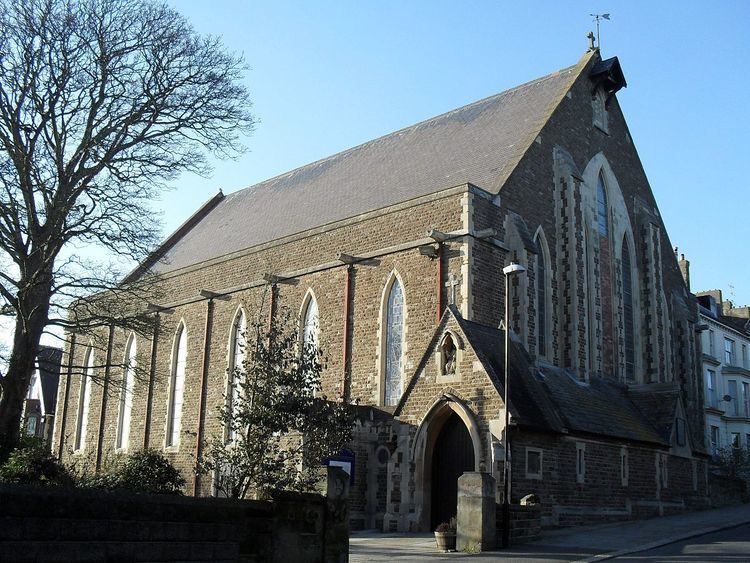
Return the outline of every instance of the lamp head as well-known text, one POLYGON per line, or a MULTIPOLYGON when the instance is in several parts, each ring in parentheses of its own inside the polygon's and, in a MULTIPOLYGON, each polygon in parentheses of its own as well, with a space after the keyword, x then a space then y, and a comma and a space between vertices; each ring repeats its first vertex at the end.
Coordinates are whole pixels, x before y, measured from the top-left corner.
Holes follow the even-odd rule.
POLYGON ((526 268, 521 265, 514 262, 511 262, 509 265, 503 268, 503 273, 507 276, 515 274, 519 274, 525 272, 526 268))

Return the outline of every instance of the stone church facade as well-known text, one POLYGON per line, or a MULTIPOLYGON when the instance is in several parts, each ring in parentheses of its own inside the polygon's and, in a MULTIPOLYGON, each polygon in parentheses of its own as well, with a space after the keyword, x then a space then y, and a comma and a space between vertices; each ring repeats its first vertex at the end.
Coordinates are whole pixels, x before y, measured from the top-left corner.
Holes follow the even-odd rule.
MULTIPOLYGON (((150 335, 131 334, 113 326, 107 352, 114 361, 148 366, 152 376, 148 384, 121 376, 129 393, 118 400, 81 374, 62 372, 54 441, 59 453, 75 457, 148 446, 163 449, 186 476, 190 494, 211 494, 211 483, 193 474, 199 438, 223 433, 216 416, 228 389, 227 370, 236 360, 238 330, 253 315, 282 304, 300 313, 301 327, 311 326, 328 362, 322 384, 325 394, 359 400, 359 419, 355 431, 351 518, 353 527, 405 531, 427 530, 455 511, 455 479, 464 471, 486 471, 496 477, 500 499, 504 437, 504 266, 515 260, 527 269, 510 282, 510 435, 514 500, 530 492, 540 496, 546 524, 568 524, 662 514, 707 505, 707 481, 696 305, 683 280, 663 222, 615 95, 626 83, 617 58, 603 60, 595 49, 571 67, 229 195, 217 194, 130 276, 150 270, 161 273, 165 298, 157 310, 158 331, 150 335)), ((87 341, 70 335, 65 361, 98 369, 87 341)))

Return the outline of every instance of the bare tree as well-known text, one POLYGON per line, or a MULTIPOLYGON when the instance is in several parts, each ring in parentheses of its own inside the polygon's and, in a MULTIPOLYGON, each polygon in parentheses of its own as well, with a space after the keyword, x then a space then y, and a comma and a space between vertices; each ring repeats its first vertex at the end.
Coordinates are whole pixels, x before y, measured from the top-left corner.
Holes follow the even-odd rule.
POLYGON ((110 266, 95 268, 80 255, 82 246, 100 245, 111 255, 141 261, 157 242, 158 224, 149 205, 183 171, 208 172, 207 154, 230 158, 243 150, 237 140, 254 126, 247 92, 241 81, 245 66, 241 56, 228 53, 218 38, 199 36, 181 14, 163 4, 145 0, 0 0, 0 311, 15 318, 15 329, 0 401, 0 452, 8 450, 18 439, 20 415, 42 333, 50 324, 76 331, 78 321, 90 328, 101 327, 126 316, 101 303, 124 293, 130 311, 143 309, 133 305, 144 298, 143 282, 120 285, 110 266), (79 308, 90 313, 67 316, 63 310, 71 301, 96 292, 104 295, 79 308))

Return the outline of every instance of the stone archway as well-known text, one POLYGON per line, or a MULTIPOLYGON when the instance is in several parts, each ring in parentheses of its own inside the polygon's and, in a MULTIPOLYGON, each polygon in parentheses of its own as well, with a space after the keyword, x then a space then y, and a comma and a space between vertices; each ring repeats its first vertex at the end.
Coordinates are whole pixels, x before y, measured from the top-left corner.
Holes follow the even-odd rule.
POLYGON ((432 453, 431 498, 431 509, 430 520, 433 531, 439 523, 447 521, 456 516, 457 500, 457 480, 465 471, 474 471, 474 450, 468 429, 458 415, 453 411, 444 422, 436 440, 432 453))
POLYGON ((462 450, 464 454, 462 459, 467 460, 467 471, 481 471, 484 465, 484 459, 478 424, 472 411, 457 397, 446 393, 431 407, 419 427, 415 436, 413 456, 415 463, 415 499, 418 527, 421 531, 430 531, 434 529, 432 525, 433 481, 435 474, 433 467, 436 454, 441 455, 441 448, 437 447, 440 440, 446 438, 449 443, 445 446, 450 449, 450 443, 463 443, 462 450), (446 435, 442 436, 445 428, 446 435))

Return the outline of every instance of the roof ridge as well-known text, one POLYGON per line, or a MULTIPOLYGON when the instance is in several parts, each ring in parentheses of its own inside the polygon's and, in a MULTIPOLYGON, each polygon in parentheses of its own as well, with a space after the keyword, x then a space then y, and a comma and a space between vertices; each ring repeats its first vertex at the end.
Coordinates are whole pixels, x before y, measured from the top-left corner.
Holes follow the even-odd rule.
POLYGON ((383 140, 463 111, 487 102, 491 100, 531 86, 542 81, 548 80, 575 69, 581 61, 575 64, 523 83, 502 91, 428 118, 353 146, 313 161, 239 189, 225 195, 230 197, 258 186, 270 183, 283 178, 291 176, 303 169, 322 164, 332 159, 344 156, 383 140))

